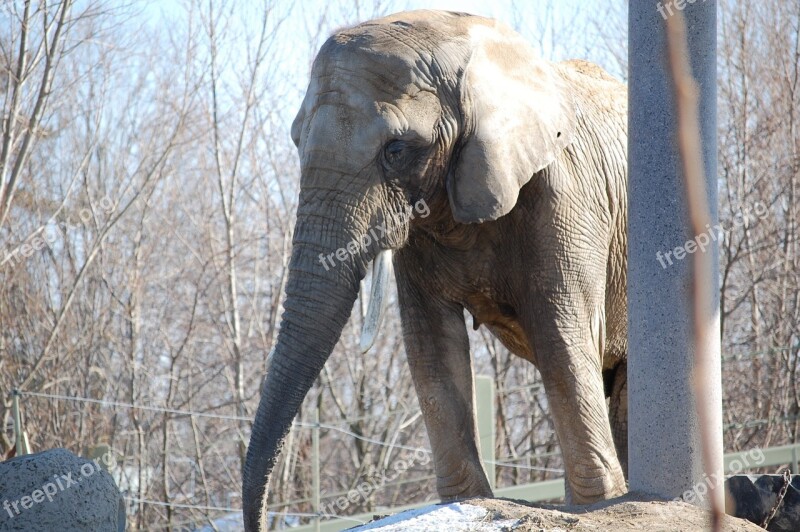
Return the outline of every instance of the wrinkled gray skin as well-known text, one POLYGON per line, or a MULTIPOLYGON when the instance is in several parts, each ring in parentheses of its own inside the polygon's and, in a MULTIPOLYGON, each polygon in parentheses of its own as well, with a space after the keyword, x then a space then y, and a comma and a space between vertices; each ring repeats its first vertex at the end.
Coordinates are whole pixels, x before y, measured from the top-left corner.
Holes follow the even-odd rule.
POLYGON ((580 61, 552 64, 536 59, 529 46, 512 30, 491 20, 455 13, 422 11, 398 14, 338 32, 325 43, 314 63, 308 92, 291 130, 301 159, 301 188, 283 319, 253 428, 244 471, 243 496, 246 531, 261 530, 269 477, 284 438, 306 394, 330 354, 350 313, 367 266, 381 250, 392 249, 407 354, 433 451, 438 493, 443 500, 492 494, 478 455, 473 400, 473 377, 464 308, 517 355, 535 364, 541 372, 566 466, 568 496, 573 503, 590 503, 626 492, 622 466, 626 456, 626 90, 596 66, 580 61), (391 228, 380 242, 326 270, 319 260, 383 223, 391 228), (394 216, 423 199, 432 213, 400 224, 394 216))

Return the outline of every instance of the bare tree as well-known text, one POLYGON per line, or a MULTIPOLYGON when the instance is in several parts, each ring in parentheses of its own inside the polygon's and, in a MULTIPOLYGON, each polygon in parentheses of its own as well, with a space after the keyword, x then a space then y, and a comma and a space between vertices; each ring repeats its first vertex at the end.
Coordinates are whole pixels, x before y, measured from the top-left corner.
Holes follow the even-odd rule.
MULTIPOLYGON (((44 2, 17 0, 0 5, 0 85, 3 109, 0 151, 0 397, 0 455, 12 450, 9 392, 21 388, 26 429, 35 450, 60 445, 81 453, 101 442, 112 447, 118 464, 111 470, 128 501, 129 522, 139 529, 179 530, 210 523, 240 506, 241 462, 280 314, 298 193, 299 167, 288 129, 307 84, 311 59, 326 38, 340 26, 414 6, 413 2, 335 2, 312 8, 299 3, 189 0, 179 7, 109 6, 87 0, 44 2)), ((792 1, 759 4, 723 2, 720 29, 720 216, 724 228, 722 305, 727 448, 732 449, 797 441, 799 411, 797 370, 800 356, 797 227, 798 132, 798 8, 792 1)), ((398 313, 393 299, 376 344, 365 356, 359 348, 363 301, 359 301, 325 369, 308 396, 274 471, 269 501, 275 527, 307 520, 291 514, 312 511, 311 423, 320 411, 322 508, 344 515, 436 496, 431 464, 417 461, 401 475, 343 509, 334 501, 410 457, 408 448, 426 448, 428 444, 406 362, 398 313)), ((512 355, 481 328, 469 334, 477 372, 496 378, 497 484, 501 486, 559 477, 562 464, 539 374, 531 364, 512 355)), ((507 18, 551 60, 586 57, 625 77, 625 2, 613 2, 600 14, 572 0, 532 5, 516 2, 507 18)))
POLYGON ((798 333, 799 292, 797 278, 797 183, 800 166, 798 159, 798 97, 800 10, 793 2, 780 2, 761 5, 724 2, 721 11, 720 123, 721 217, 724 233, 722 252, 722 299, 723 351, 728 361, 725 365, 725 409, 728 445, 736 449, 796 441, 798 426, 798 404, 797 375, 800 340, 798 333))

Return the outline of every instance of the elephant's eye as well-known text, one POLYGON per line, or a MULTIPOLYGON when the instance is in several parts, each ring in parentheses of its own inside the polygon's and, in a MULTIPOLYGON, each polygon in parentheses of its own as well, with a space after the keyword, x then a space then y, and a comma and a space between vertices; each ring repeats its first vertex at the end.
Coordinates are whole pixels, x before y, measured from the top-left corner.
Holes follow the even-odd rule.
POLYGON ((384 157, 386 162, 389 166, 393 166, 400 162, 403 158, 404 153, 406 149, 406 142, 399 140, 392 140, 384 147, 384 157))

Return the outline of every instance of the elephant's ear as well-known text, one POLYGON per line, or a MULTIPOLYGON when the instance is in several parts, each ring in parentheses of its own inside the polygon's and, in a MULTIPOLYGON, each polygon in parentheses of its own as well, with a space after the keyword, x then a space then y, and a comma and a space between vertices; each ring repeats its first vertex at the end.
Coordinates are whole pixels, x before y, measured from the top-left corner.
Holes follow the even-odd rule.
POLYGON ((515 205, 521 188, 537 172, 550 164, 572 140, 576 119, 576 111, 570 90, 553 66, 536 58, 532 48, 515 32, 498 24, 494 27, 479 24, 470 28, 471 53, 461 79, 461 103, 465 126, 456 159, 448 178, 448 194, 455 219, 466 224, 496 219, 508 213, 515 205))

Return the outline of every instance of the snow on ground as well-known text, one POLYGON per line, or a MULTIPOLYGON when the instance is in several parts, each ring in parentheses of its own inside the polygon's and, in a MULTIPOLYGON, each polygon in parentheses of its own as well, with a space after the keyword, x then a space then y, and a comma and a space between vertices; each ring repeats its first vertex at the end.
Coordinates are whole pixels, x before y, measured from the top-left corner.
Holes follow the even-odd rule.
POLYGON ((356 528, 351 531, 411 532, 467 531, 474 532, 500 532, 507 529, 516 523, 516 519, 493 521, 487 518, 488 511, 484 508, 464 503, 449 503, 405 511, 356 528))

